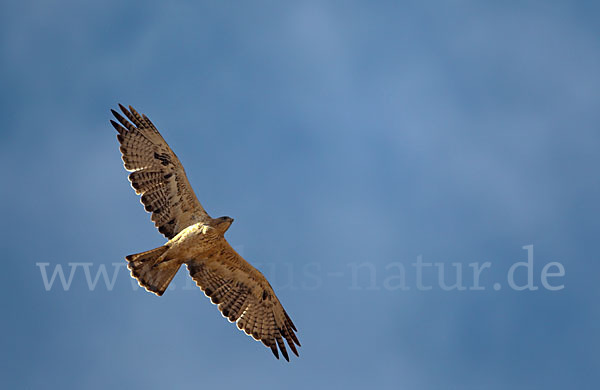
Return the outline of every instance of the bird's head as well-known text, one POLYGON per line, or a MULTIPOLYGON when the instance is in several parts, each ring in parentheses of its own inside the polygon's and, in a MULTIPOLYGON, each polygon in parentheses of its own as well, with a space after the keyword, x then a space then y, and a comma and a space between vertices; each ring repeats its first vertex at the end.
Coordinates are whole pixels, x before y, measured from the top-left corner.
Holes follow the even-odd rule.
POLYGON ((215 219, 213 219, 213 227, 220 231, 223 235, 225 233, 233 222, 235 220, 232 218, 227 216, 223 216, 215 219))

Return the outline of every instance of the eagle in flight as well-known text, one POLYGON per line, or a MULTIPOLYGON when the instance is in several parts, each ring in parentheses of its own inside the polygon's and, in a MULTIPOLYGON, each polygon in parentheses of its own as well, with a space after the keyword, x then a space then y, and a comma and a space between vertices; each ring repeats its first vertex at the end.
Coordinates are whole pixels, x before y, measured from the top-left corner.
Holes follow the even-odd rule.
POLYGON ((147 211, 152 213, 151 218, 157 228, 168 240, 163 246, 126 257, 131 274, 146 290, 162 296, 182 264, 186 265, 190 275, 203 292, 229 321, 237 323, 238 328, 270 348, 274 355, 279 359, 278 347, 287 362, 289 358, 283 339, 298 357, 296 345, 300 346, 295 327, 266 278, 235 251, 223 236, 234 220, 229 217, 211 218, 199 202, 186 176, 183 166, 154 125, 145 115, 141 115, 130 106, 126 108, 118 104, 125 117, 114 110, 110 110, 118 121, 110 121, 117 133, 125 169, 130 172, 129 179, 137 194, 141 194, 141 202, 147 211))

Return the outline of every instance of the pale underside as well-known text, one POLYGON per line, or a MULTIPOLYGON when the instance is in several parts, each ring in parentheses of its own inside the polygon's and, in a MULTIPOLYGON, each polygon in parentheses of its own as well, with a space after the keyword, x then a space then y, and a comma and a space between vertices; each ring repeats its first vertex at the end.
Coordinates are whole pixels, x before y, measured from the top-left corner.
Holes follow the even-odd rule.
POLYGON ((291 350, 298 356, 296 345, 301 346, 295 334, 296 329, 265 277, 234 250, 223 236, 224 230, 219 219, 212 219, 203 208, 191 187, 181 163, 150 120, 144 115, 140 115, 130 105, 129 110, 119 105, 126 119, 116 111, 112 111, 119 123, 110 120, 117 132, 125 168, 132 173, 128 176, 132 186, 141 197, 141 201, 147 211, 152 213, 151 218, 158 230, 170 240, 163 247, 137 255, 128 256, 132 273, 145 288, 161 295, 181 264, 185 264, 196 283, 219 309, 223 315, 252 337, 263 342, 279 358, 278 346, 285 358, 289 360, 283 340, 287 341, 291 350), (144 280, 133 272, 131 262, 136 260, 131 256, 138 256, 139 262, 145 257, 152 256, 158 258, 149 270, 154 272, 162 267, 175 270, 162 288, 155 288, 150 281, 144 280))

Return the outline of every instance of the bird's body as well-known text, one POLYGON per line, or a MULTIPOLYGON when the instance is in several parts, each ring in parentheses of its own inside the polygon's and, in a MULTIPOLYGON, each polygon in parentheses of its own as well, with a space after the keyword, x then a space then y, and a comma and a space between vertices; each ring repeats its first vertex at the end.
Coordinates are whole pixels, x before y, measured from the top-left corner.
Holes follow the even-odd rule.
POLYGON ((201 257, 207 259, 211 257, 218 251, 219 243, 223 237, 223 232, 219 232, 215 227, 216 223, 197 223, 184 229, 166 244, 171 248, 167 251, 171 257, 178 258, 188 258, 201 257))
POLYGON ((121 110, 129 120, 112 110, 119 123, 111 122, 117 131, 125 168, 132 172, 129 178, 134 189, 140 195, 146 211, 152 212, 152 219, 157 227, 169 240, 163 245, 149 251, 127 256, 128 266, 132 274, 143 287, 159 296, 163 294, 181 266, 185 264, 196 283, 219 309, 224 316, 254 338, 263 342, 278 359, 278 346, 285 359, 289 360, 283 339, 297 356, 297 348, 300 344, 295 334, 296 328, 275 294, 267 279, 255 268, 243 259, 229 244, 224 236, 234 219, 227 217, 211 218, 197 199, 190 185, 180 162, 150 120, 144 115, 140 115, 130 105, 129 110, 120 105, 121 110))

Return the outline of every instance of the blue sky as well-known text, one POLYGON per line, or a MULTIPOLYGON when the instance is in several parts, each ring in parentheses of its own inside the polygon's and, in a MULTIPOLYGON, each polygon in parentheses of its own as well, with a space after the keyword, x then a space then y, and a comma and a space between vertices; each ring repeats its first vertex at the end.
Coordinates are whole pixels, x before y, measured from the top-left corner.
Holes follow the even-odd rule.
MULTIPOLYGON (((597 247, 600 188, 597 173, 600 162, 600 32, 595 2, 373 2, 343 1, 261 2, 113 2, 21 1, 0 5, 1 102, 0 158, 4 171, 0 200, 4 206, 1 230, 4 263, 2 300, 0 385, 4 388, 188 388, 243 385, 249 388, 389 388, 418 389, 593 388, 598 382, 600 270, 597 247), (109 113, 119 103, 132 105, 152 119, 183 163, 198 197, 212 216, 229 215, 236 219, 226 237, 244 256, 266 274, 299 329, 300 355, 290 363, 274 360, 269 351, 227 323, 199 290, 188 288, 183 269, 163 298, 133 288, 123 267, 125 255, 153 248, 163 243, 126 179, 109 113), (514 291, 506 281, 511 265, 527 260, 526 245, 534 245, 533 276, 537 290, 514 291), (460 263, 465 291, 440 289, 437 272, 443 263, 448 285, 454 278, 452 263, 460 263), (57 279, 47 292, 39 263, 51 274, 57 265, 74 275, 68 290, 57 279), (566 271, 550 283, 565 287, 553 292, 541 286, 542 268, 558 261, 566 271), (102 281, 90 289, 84 270, 93 278, 103 266, 114 280, 112 289, 102 281), (423 271, 423 282, 433 289, 420 292, 414 265, 420 255, 423 262, 438 263, 423 271), (491 264, 481 275, 482 290, 474 290, 470 263, 491 264), (407 290, 395 288, 400 267, 404 267, 407 290)), ((517 285, 526 283, 525 268, 515 271, 517 285)))

